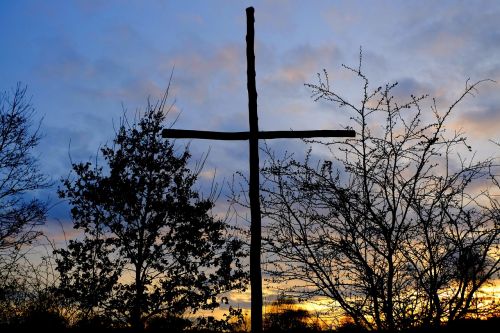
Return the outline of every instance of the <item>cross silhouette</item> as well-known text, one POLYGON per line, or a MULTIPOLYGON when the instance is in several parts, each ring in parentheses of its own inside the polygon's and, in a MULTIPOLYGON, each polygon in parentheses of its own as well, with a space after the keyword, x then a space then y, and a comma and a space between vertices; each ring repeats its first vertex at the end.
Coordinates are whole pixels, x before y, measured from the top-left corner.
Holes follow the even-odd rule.
POLYGON ((250 131, 246 132, 221 132, 171 129, 164 129, 161 134, 165 138, 223 140, 249 140, 249 191, 251 222, 250 269, 251 301, 251 332, 256 333, 262 332, 262 304, 261 251, 261 214, 259 194, 259 166, 258 143, 259 139, 305 138, 320 137, 355 137, 355 130, 323 130, 301 131, 258 131, 257 101, 254 43, 254 8, 250 7, 246 9, 247 26, 246 45, 247 67, 247 82, 250 131))

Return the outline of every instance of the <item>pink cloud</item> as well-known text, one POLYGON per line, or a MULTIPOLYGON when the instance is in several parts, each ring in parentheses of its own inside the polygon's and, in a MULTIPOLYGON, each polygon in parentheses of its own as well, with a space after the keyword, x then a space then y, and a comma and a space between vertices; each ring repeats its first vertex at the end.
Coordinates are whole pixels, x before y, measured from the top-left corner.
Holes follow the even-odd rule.
POLYGON ((319 46, 303 45, 287 51, 285 55, 281 57, 281 64, 277 64, 276 69, 270 73, 264 75, 264 83, 277 88, 286 88, 291 86, 300 87, 306 82, 310 80, 311 76, 326 67, 334 61, 338 61, 340 57, 340 51, 334 46, 319 46))
POLYGON ((455 128, 460 128, 467 133, 469 137, 491 139, 495 139, 500 137, 498 130, 500 122, 500 108, 497 104, 490 107, 477 107, 462 113, 452 125, 455 128))
POLYGON ((226 94, 233 94, 236 92, 244 92, 245 81, 241 79, 245 77, 245 67, 246 63, 245 58, 244 49, 241 45, 227 44, 214 50, 210 50, 210 45, 203 45, 200 49, 189 50, 181 49, 173 56, 169 57, 169 61, 160 65, 160 70, 171 69, 175 67, 174 80, 174 87, 176 93, 193 102, 206 108, 212 100, 223 97, 226 94))
POLYGON ((458 54, 462 48, 466 46, 467 38, 463 35, 457 35, 457 34, 444 31, 440 31, 434 35, 424 43, 421 46, 423 50, 429 53, 434 56, 439 57, 446 57, 454 54, 458 54))

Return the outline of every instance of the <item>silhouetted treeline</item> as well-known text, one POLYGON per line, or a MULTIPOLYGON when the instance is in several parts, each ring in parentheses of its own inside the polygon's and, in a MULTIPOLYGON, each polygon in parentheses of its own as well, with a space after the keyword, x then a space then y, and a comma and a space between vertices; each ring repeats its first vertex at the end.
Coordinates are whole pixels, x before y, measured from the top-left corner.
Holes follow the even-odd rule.
MULTIPOLYGON (((55 333, 75 333, 94 332, 127 333, 136 332, 132 327, 112 327, 99 320, 73 325, 68 322, 68 320, 60 315, 50 311, 33 311, 22 316, 14 318, 10 323, 0 323, 0 332, 33 332, 38 331, 43 328, 55 333)), ((407 329, 397 331, 403 333, 443 333, 466 332, 497 333, 500 322, 500 317, 494 317, 492 318, 483 320, 475 319, 464 319, 456 321, 449 325, 444 325, 437 327, 431 327, 407 329)), ((303 325, 294 326, 294 322, 300 321, 304 318, 302 313, 296 319, 288 314, 280 319, 292 321, 288 322, 283 321, 283 326, 275 326, 269 327, 269 322, 265 323, 264 332, 273 333, 314 333, 318 332, 349 333, 387 332, 389 331, 377 330, 371 331, 358 327, 351 323, 344 324, 334 329, 325 329, 312 325, 303 325)), ((164 319, 150 320, 143 331, 147 332, 156 333, 165 332, 174 333, 186 331, 197 333, 220 332, 220 329, 194 328, 184 319, 164 319)), ((238 328, 232 329, 225 329, 226 332, 245 332, 238 328)))

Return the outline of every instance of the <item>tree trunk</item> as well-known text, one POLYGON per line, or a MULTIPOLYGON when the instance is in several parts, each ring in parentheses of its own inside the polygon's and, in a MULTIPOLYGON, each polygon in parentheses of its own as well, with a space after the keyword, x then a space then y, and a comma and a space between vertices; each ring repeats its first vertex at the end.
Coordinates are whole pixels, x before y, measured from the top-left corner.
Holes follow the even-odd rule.
POLYGON ((143 292, 143 288, 141 280, 141 274, 140 268, 136 268, 135 283, 136 288, 135 293, 135 297, 131 315, 131 321, 132 327, 134 332, 140 332, 144 331, 144 325, 142 321, 142 312, 143 292))

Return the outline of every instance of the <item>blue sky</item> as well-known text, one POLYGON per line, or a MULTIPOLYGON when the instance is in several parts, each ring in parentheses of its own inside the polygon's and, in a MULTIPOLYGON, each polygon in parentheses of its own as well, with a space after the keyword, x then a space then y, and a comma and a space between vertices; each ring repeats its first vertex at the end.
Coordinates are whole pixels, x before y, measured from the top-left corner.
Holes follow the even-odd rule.
MULTIPOLYGON (((176 128, 241 131, 247 129, 247 111, 245 43, 245 8, 251 4, 256 10, 256 64, 260 128, 265 130, 338 129, 349 124, 349 119, 332 105, 313 102, 304 83, 315 82, 316 72, 327 69, 335 87, 355 101, 360 100, 359 82, 341 68, 340 64, 357 65, 360 45, 363 49, 363 66, 374 87, 389 82, 398 81, 397 96, 424 93, 437 97, 440 105, 445 106, 462 92, 468 77, 473 81, 488 78, 500 82, 500 1, 237 1, 117 1, 112 0, 38 1, 34 0, 16 1, 0 0, 0 90, 9 90, 19 82, 27 85, 38 115, 44 118, 42 128, 44 135, 39 151, 41 167, 56 183, 70 171, 69 152, 74 161, 87 160, 96 154, 98 147, 113 139, 113 126, 122 114, 122 106, 131 112, 144 107, 148 96, 155 100, 167 86, 171 71, 175 67, 170 97, 176 101, 173 117, 180 113, 176 128)), ((497 154, 499 149, 487 141, 499 138, 500 104, 500 84, 491 83, 482 86, 476 98, 469 98, 456 113, 451 125, 465 130, 481 156, 497 154)), ((211 148, 204 175, 209 178, 217 168, 217 180, 229 179, 234 172, 247 170, 247 144, 202 141, 190 143, 195 160, 211 148)), ((57 218, 65 221, 68 217, 68 205, 60 204, 51 210, 49 222, 57 218)), ((299 142, 274 142, 276 149, 303 152, 305 147, 299 142)), ((41 194, 54 203, 58 201, 54 188, 41 194)))

